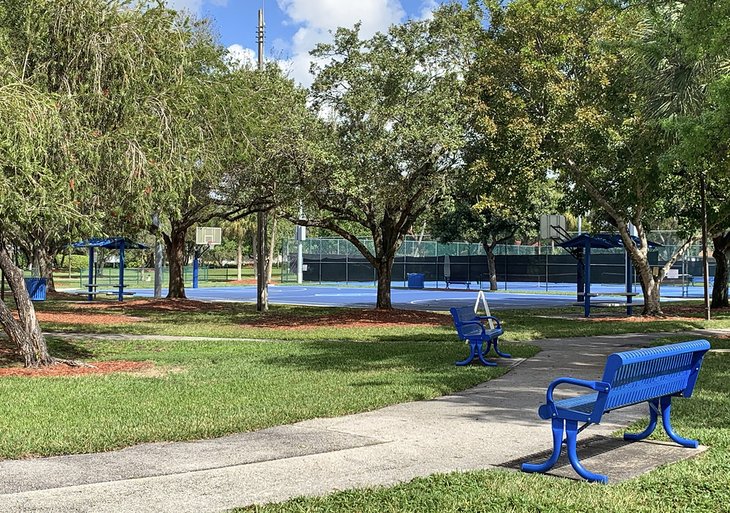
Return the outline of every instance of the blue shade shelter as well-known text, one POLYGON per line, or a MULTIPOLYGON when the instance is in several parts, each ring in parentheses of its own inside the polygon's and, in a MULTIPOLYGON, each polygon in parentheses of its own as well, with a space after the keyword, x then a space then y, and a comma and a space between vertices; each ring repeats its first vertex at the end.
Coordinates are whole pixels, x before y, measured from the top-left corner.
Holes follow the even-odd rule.
POLYGON ((88 293, 87 300, 92 301, 97 293, 96 289, 95 269, 94 265, 95 249, 99 248, 119 250, 119 271, 118 300, 123 302, 124 290, 125 285, 124 280, 125 254, 125 249, 147 249, 147 246, 122 237, 113 237, 111 238, 96 238, 77 242, 70 245, 75 248, 88 248, 89 254, 88 282, 87 284, 89 295, 88 293))
MULTIPOLYGON (((623 240, 620 235, 614 234, 581 234, 568 240, 559 243, 558 246, 568 250, 578 260, 577 275, 577 301, 583 304, 585 317, 590 317, 591 297, 596 295, 591 292, 591 276, 590 272, 591 258, 591 249, 596 248, 601 249, 624 248, 623 240)), ((629 253, 625 252, 626 263, 625 268, 625 281, 626 287, 625 291, 626 299, 627 315, 632 315, 633 309, 632 299, 634 295, 633 290, 633 268, 629 253)), ((635 246, 640 243, 639 237, 631 236, 635 246)), ((649 248, 661 246, 661 244, 649 241, 649 248)))

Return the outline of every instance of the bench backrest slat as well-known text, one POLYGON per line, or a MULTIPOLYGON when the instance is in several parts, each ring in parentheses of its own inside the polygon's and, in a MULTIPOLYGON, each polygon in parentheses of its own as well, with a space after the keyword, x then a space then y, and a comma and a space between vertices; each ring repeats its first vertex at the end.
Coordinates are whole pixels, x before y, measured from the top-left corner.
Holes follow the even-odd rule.
POLYGON ((611 390, 602 398, 604 403, 596 406, 605 411, 667 395, 680 394, 686 398, 692 394, 702 360, 710 345, 705 339, 688 342, 611 354, 608 358, 602 380, 611 383, 611 390))
POLYGON ((481 328, 475 325, 471 325, 463 326, 463 323, 471 321, 478 320, 476 314, 472 308, 468 307, 454 308, 456 307, 450 309, 452 317, 457 333, 461 340, 466 340, 471 335, 477 335, 481 333, 481 328))
MULTIPOLYGON (((478 314, 470 307, 464 307, 456 308, 454 307, 450 309, 455 328, 461 340, 467 340, 470 336, 481 335, 482 331, 481 325, 469 324, 464 325, 463 323, 466 323, 480 320, 478 314)), ((487 333, 501 333, 501 330, 492 329, 491 331, 487 326, 487 333)))

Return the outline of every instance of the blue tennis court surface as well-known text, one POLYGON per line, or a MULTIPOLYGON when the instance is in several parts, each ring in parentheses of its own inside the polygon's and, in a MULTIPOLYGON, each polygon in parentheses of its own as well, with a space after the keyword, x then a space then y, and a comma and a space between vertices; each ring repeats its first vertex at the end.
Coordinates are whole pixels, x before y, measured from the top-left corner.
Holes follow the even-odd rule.
MULTIPOLYGON (((346 307, 371 308, 376 304, 376 289, 372 287, 304 286, 292 285, 270 285, 269 290, 269 302, 274 304, 303 305, 333 307, 337 306, 346 307)), ((393 308, 445 311, 450 308, 474 304, 478 290, 467 290, 463 287, 451 290, 438 290, 426 289, 420 290, 397 288, 392 289, 393 308)), ((496 310, 569 306, 576 301, 575 295, 564 295, 539 293, 489 292, 487 298, 491 309, 496 310)), ((251 286, 239 287, 207 287, 195 289, 186 288, 187 298, 207 301, 219 301, 256 303, 256 288, 251 286)), ((153 293, 151 289, 133 289, 138 297, 151 297, 153 293)), ((593 300, 618 301, 618 297, 600 296, 593 300)))

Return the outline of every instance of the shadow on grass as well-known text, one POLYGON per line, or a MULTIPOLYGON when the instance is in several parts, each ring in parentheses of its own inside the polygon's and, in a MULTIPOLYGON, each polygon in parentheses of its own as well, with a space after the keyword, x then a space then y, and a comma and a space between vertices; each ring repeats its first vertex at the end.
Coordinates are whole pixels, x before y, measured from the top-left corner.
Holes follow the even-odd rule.
MULTIPOLYGON (((81 345, 77 344, 72 341, 48 337, 46 338, 50 354, 54 357, 73 360, 82 359, 87 359, 93 356, 93 353, 81 345)), ((2 339, 0 342, 0 367, 5 366, 11 366, 19 363, 23 363, 23 358, 18 355, 7 339, 2 339)))

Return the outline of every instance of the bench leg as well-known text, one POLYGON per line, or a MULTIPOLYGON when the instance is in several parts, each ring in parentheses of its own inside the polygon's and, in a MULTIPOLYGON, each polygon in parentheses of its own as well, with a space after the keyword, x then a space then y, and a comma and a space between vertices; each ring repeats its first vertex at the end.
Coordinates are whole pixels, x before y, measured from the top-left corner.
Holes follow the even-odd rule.
POLYGON ((474 358, 478 358, 484 366, 495 366, 498 364, 491 362, 487 361, 484 357, 482 353, 482 339, 477 339, 475 340, 469 340, 470 351, 470 355, 464 360, 455 362, 457 366, 463 366, 467 365, 472 362, 474 358))
POLYGON ((670 417, 671 407, 671 396, 665 396, 660 399, 663 426, 666 433, 673 441, 685 447, 692 448, 696 448, 700 445, 698 441, 684 438, 675 433, 671 425, 670 417))
POLYGON ((509 358, 513 357, 510 354, 500 351, 498 345, 498 337, 497 337, 492 340, 490 340, 489 344, 485 353, 488 353, 490 345, 491 347, 492 345, 496 354, 503 358, 509 358))
POLYGON ((564 430, 564 419, 552 419, 553 452, 548 460, 540 464, 522 463, 521 470, 525 472, 537 472, 541 473, 550 470, 555 464, 559 458, 562 446, 564 430))
POLYGON ((576 420, 566 420, 566 430, 567 438, 566 442, 568 455, 569 460, 575 471, 583 478, 591 482, 598 482, 604 484, 608 483, 608 477, 604 475, 593 473, 584 468, 580 462, 577 455, 577 440, 578 428, 576 420))
POLYGON ((649 424, 645 430, 640 433, 624 433, 624 440, 635 441, 643 440, 652 434, 656 428, 659 408, 659 399, 653 399, 647 403, 649 403, 649 409, 650 417, 649 424))

